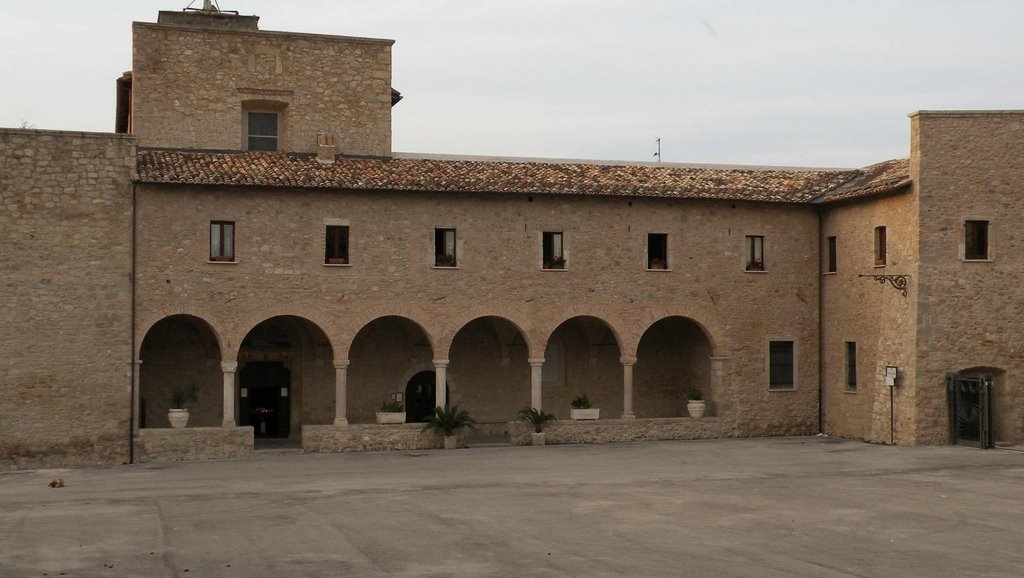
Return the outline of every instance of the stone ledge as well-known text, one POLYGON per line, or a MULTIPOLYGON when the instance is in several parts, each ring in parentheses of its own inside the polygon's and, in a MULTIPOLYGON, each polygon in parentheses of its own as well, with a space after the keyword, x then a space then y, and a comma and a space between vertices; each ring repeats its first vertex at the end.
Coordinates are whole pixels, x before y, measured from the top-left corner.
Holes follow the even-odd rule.
MULTIPOLYGON (((621 419, 585 421, 558 420, 545 425, 546 444, 576 444, 585 443, 596 444, 626 442, 664 440, 712 439, 732 437, 737 435, 734 424, 717 417, 706 417, 701 419, 685 418, 654 418, 626 420, 621 419)), ((530 445, 532 426, 522 422, 510 424, 510 442, 514 445, 530 445)))
MULTIPOLYGON (((305 453, 327 453, 404 450, 436 449, 442 447, 442 438, 431 432, 424 430, 422 423, 388 425, 366 424, 341 426, 329 425, 307 425, 302 427, 302 448, 305 453)), ((459 437, 459 443, 462 444, 464 432, 459 437)))
POLYGON ((164 428, 147 428, 139 430, 137 438, 137 460, 142 463, 208 460, 252 456, 254 449, 254 429, 250 426, 232 428, 214 427, 203 427, 178 429, 164 428))

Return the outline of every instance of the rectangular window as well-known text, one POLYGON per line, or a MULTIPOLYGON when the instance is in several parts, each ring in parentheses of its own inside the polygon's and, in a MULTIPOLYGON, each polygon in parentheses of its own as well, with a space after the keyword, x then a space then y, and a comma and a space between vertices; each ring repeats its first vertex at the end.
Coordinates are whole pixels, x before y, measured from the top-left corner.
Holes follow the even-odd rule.
POLYGON ((886 226, 879 226, 875 228, 874 240, 875 254, 875 265, 878 266, 886 265, 887 257, 887 243, 886 226))
POLYGON ((967 260, 987 260, 989 257, 989 221, 969 220, 964 224, 965 244, 965 249, 964 258, 967 260))
POLYGON ((210 224, 210 261, 226 261, 231 262, 235 260, 234 255, 234 222, 222 221, 212 221, 210 224))
POLYGON ((746 236, 746 247, 745 251, 746 261, 745 271, 765 271, 764 254, 764 236, 746 236))
POLYGON ((769 346, 769 389, 791 389, 795 388, 794 371, 794 341, 770 341, 769 346))
POLYGON ((456 230, 439 228, 435 230, 435 267, 453 267, 457 266, 456 253, 456 230))
POLYGON ((846 391, 856 391, 857 387, 857 369, 856 346, 856 342, 846 342, 846 391))
POLYGON ((826 272, 831 273, 835 273, 837 270, 837 239, 834 235, 827 238, 827 267, 826 272))
POLYGON ((255 151, 278 151, 278 113, 274 112, 247 112, 247 130, 248 150, 255 151))
POLYGON ((326 227, 325 244, 325 264, 348 264, 349 260, 348 240, 349 236, 349 228, 346 226, 329 226, 326 227))
POLYGON ((564 269, 566 261, 563 250, 563 241, 564 237, 562 232, 544 232, 542 236, 542 267, 545 269, 564 269))
POLYGON ((668 247, 668 234, 653 233, 648 234, 647 253, 647 269, 658 269, 663 270, 668 269, 668 257, 667 253, 668 247))

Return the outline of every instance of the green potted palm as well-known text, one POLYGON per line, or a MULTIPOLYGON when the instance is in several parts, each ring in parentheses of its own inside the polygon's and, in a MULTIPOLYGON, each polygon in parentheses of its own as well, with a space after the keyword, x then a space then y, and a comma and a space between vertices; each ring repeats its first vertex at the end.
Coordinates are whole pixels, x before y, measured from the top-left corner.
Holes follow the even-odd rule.
POLYGON ((525 422, 531 425, 534 431, 531 434, 531 442, 533 446, 541 446, 546 445, 546 435, 543 431, 544 424, 555 419, 554 415, 532 407, 527 407, 520 410, 517 416, 517 420, 525 422))
POLYGON ((699 388, 691 387, 688 392, 688 396, 687 411, 691 418, 698 419, 702 418, 704 416, 706 409, 706 404, 703 398, 702 392, 699 388))
POLYGON ((401 402, 393 401, 385 401, 382 405, 379 411, 375 415, 377 424, 400 424, 405 423, 406 418, 406 414, 404 406, 401 402))
POLYGON ((424 429, 431 431, 443 437, 443 448, 448 449, 455 449, 458 445, 457 433, 463 428, 472 426, 476 423, 466 410, 460 410, 457 404, 449 407, 436 407, 433 414, 426 421, 424 429))
POLYGON ((587 394, 582 394, 571 401, 571 418, 576 421, 583 420, 595 420, 599 419, 599 408, 593 408, 587 394))
POLYGON ((184 406, 189 403, 198 401, 198 390, 197 386, 193 385, 187 388, 180 386, 176 387, 171 393, 171 407, 168 412, 168 419, 171 427, 175 429, 181 429, 186 427, 189 419, 189 410, 184 406))

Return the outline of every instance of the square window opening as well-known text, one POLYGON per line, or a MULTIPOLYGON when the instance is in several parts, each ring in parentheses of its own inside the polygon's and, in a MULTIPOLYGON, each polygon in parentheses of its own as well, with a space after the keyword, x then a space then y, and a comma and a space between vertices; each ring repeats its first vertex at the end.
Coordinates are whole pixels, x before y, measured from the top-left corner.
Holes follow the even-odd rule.
POLYGON ((965 221, 964 232, 964 241, 965 253, 964 258, 967 260, 985 260, 989 259, 989 221, 969 220, 965 221))
POLYGON ((325 264, 349 264, 349 228, 346 226, 327 226, 325 237, 325 264))
POLYGON ((794 341, 771 341, 769 345, 769 389, 775 390, 784 389, 791 389, 795 388, 794 371, 794 341))
POLYGON ((457 267, 456 252, 456 230, 447 228, 439 228, 435 230, 435 267, 457 267))
POLYGON ((878 266, 882 266, 887 264, 887 234, 885 226, 879 226, 874 229, 875 265, 878 266))
POLYGON ((544 232, 542 236, 542 265, 543 269, 565 269, 565 265, 566 261, 564 253, 564 234, 561 232, 544 232))
POLYGON ((746 264, 745 271, 765 271, 764 254, 764 236, 746 236, 745 249, 746 264))
POLYGON ((667 234, 655 233, 648 234, 647 253, 647 269, 658 269, 663 270, 668 269, 668 243, 667 234))
POLYGON ((251 151, 268 151, 272 152, 278 150, 278 127, 279 115, 275 112, 247 112, 247 148, 251 151))
POLYGON ((210 260, 231 262, 235 260, 234 245, 234 222, 224 221, 211 221, 210 226, 210 260))

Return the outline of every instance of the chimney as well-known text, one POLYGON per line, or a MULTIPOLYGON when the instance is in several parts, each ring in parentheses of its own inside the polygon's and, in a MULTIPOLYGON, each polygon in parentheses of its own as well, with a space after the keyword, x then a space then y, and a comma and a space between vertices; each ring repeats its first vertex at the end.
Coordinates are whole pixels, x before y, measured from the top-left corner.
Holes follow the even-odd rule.
POLYGON ((323 164, 333 164, 335 161, 335 155, 336 141, 333 134, 321 132, 317 134, 317 161, 323 164))

